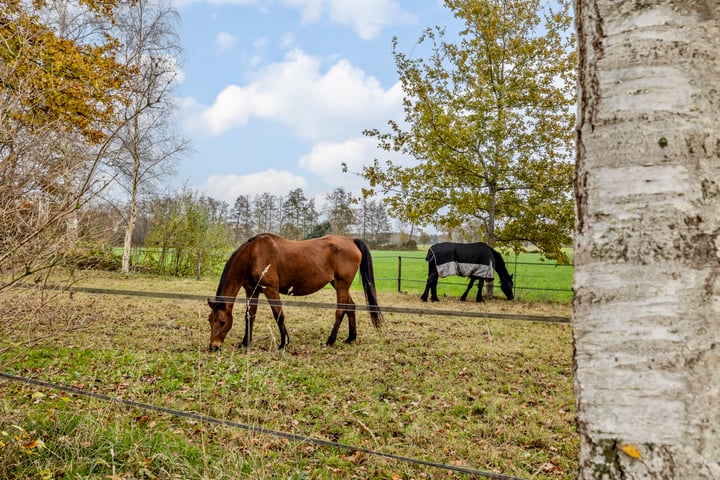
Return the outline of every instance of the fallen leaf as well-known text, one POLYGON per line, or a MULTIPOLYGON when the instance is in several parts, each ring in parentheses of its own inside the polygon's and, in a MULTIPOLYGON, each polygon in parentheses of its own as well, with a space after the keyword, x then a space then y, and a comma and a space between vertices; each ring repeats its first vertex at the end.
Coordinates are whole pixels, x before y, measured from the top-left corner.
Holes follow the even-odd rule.
POLYGON ((620 448, 624 453, 632 458, 636 459, 640 459, 641 457, 641 453, 638 447, 634 445, 630 444, 626 445, 621 445, 620 448))

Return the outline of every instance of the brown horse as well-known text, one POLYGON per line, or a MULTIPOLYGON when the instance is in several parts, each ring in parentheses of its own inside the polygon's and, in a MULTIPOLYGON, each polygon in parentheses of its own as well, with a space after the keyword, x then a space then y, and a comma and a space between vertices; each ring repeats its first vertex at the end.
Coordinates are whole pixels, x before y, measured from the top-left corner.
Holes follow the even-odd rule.
POLYGON ((242 345, 247 347, 251 344, 253 326, 260 292, 264 293, 269 302, 281 335, 280 350, 289 344, 289 336, 285 324, 280 294, 303 296, 316 292, 329 283, 335 288, 337 295, 337 306, 334 325, 326 344, 333 345, 343 318, 347 314, 349 326, 349 335, 345 341, 349 343, 356 339, 355 305, 349 293, 349 289, 359 268, 363 286, 373 325, 379 330, 383 317, 377 302, 371 254, 363 240, 334 235, 302 241, 291 241, 270 233, 262 233, 250 239, 239 247, 227 261, 219 283, 215 301, 207 300, 212 311, 208 318, 211 328, 210 349, 219 349, 232 326, 234 299, 240 288, 244 288, 248 302, 245 313, 245 332, 242 345))

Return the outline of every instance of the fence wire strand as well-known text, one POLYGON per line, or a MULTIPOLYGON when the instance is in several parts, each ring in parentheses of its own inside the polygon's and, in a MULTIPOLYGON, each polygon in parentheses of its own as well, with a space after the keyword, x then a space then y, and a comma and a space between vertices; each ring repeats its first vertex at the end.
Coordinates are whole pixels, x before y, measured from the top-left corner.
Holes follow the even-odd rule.
MULTIPOLYGON (((239 429, 254 433, 273 436, 301 443, 309 443, 319 446, 364 453, 369 455, 487 478, 499 480, 525 480, 521 478, 466 467, 449 465, 431 461, 403 456, 326 440, 220 419, 197 413, 177 410, 89 391, 36 379, 0 372, 0 378, 37 387, 51 389, 71 394, 149 411, 157 412, 210 424, 239 429)), ((271 305, 291 306, 309 308, 372 311, 380 310, 386 313, 394 313, 415 315, 454 316, 553 323, 569 323, 571 318, 556 316, 524 315, 488 312, 479 312, 385 306, 379 307, 360 304, 343 304, 285 299, 278 300, 238 297, 207 296, 178 293, 124 290, 74 286, 68 287, 49 285, 43 285, 43 289, 81 293, 198 301, 237 303, 248 305, 266 302, 271 305)), ((39 288, 34 284, 17 284, 22 288, 39 288)))
POLYGON ((70 394, 148 411, 170 415, 175 417, 188 419, 204 423, 243 430, 253 433, 277 437, 296 442, 355 452, 360 452, 368 455, 385 458, 397 461, 441 469, 498 480, 525 480, 521 478, 466 467, 451 465, 389 453, 327 440, 290 433, 218 418, 193 412, 183 411, 173 409, 85 390, 41 380, 19 376, 4 372, 0 372, 0 378, 32 386, 64 392, 70 394))
MULTIPOLYGON (((479 318, 526 321, 546 323, 570 323, 570 318, 561 316, 528 315, 490 312, 461 311, 426 308, 396 307, 387 305, 377 306, 370 306, 363 304, 351 304, 284 299, 280 300, 274 300, 262 298, 215 296, 210 297, 199 295, 164 292, 138 291, 75 286, 67 287, 44 285, 44 289, 82 293, 155 298, 211 302, 233 303, 244 305, 259 305, 266 303, 272 306, 298 307, 324 309, 373 312, 378 311, 403 314, 479 318)), ((36 288, 36 286, 28 284, 21 284, 17 287, 36 288)))

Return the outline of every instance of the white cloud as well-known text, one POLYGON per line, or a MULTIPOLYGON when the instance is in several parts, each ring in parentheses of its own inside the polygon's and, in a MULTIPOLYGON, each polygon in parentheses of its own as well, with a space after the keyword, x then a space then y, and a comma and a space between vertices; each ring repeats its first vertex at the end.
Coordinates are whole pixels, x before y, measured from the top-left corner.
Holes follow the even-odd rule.
POLYGON ((292 190, 298 188, 307 189, 308 183, 304 178, 287 171, 270 169, 245 175, 227 174, 210 176, 198 189, 206 195, 219 200, 223 200, 232 205, 239 195, 255 195, 267 192, 276 195, 286 195, 292 190))
MULTIPOLYGON (((383 29, 396 25, 413 23, 417 22, 417 17, 403 8, 396 0, 283 0, 283 5, 300 10, 303 22, 310 23, 320 22, 325 16, 330 22, 351 28, 362 40, 370 40, 377 37, 383 29)), ((204 2, 213 5, 256 6, 261 9, 266 9, 268 5, 261 0, 173 0, 174 7, 181 8, 196 3, 204 2)))
POLYGON ((226 32, 219 32, 216 37, 216 45, 220 53, 225 53, 231 51, 234 47, 236 42, 236 38, 232 35, 226 32))
POLYGON ((369 40, 378 36, 383 29, 392 25, 416 22, 416 17, 403 9, 395 0, 283 0, 286 5, 300 9, 303 21, 310 23, 320 21, 325 13, 329 20, 337 24, 349 26, 364 40, 369 40))
POLYGON ((218 135, 245 125, 254 117, 275 121, 288 125, 299 137, 313 140, 322 139, 337 139, 357 136, 363 129, 384 125, 389 118, 401 118, 403 92, 398 82, 386 91, 374 77, 369 76, 342 58, 323 73, 321 60, 297 49, 288 53, 284 61, 268 65, 258 71, 253 82, 243 86, 230 85, 220 92, 211 106, 200 105, 192 99, 185 99, 184 103, 192 108, 184 112, 185 125, 189 130, 209 135, 218 135))
POLYGON ((410 161, 397 152, 389 152, 378 149, 376 139, 368 137, 357 137, 339 142, 320 142, 314 145, 310 152, 299 159, 300 166, 309 172, 321 178, 323 182, 333 189, 340 186, 355 195, 359 195, 362 187, 368 187, 367 183, 360 175, 364 167, 372 165, 376 158, 383 163, 387 159, 391 159, 395 165, 410 165, 410 161), (343 163, 346 167, 346 171, 343 171, 343 163))
POLYGON ((359 137, 336 143, 324 142, 315 144, 310 152, 300 158, 299 163, 301 167, 318 176, 328 185, 337 186, 341 185, 348 191, 357 193, 364 182, 357 174, 361 172, 363 166, 370 165, 377 156, 376 142, 373 138, 359 137), (347 165, 347 173, 343 172, 343 164, 347 165))
POLYGON ((172 4, 177 8, 181 8, 189 5, 194 3, 198 3, 205 2, 214 5, 236 5, 243 6, 261 4, 262 0, 172 0, 172 4))

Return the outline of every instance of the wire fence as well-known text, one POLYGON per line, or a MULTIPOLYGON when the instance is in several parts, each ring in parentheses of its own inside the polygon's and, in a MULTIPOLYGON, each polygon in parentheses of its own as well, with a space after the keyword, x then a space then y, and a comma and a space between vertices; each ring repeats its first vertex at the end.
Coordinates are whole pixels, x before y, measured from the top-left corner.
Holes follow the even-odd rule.
MULTIPOLYGON (((259 434, 274 436, 297 442, 309 443, 321 446, 358 452, 403 462, 486 478, 501 480, 524 480, 520 478, 462 466, 444 464, 429 460, 407 457, 356 446, 241 423, 217 418, 193 412, 177 410, 123 398, 98 393, 34 378, 29 378, 0 371, 0 378, 37 387, 56 390, 78 396, 174 416, 226 427, 244 430, 259 434)), ((123 290, 73 286, 69 287, 45 285, 44 288, 52 290, 119 296, 142 297, 197 301, 204 302, 208 300, 246 304, 266 302, 273 304, 277 301, 237 297, 214 297, 177 293, 123 290)), ((430 308, 408 308, 385 306, 381 310, 388 312, 407 314, 421 314, 443 316, 455 316, 553 323, 569 323, 569 317, 508 314, 500 313, 445 310, 430 308)), ((367 311, 376 307, 359 304, 342 304, 294 300, 286 299, 281 304, 308 308, 362 310, 367 311)), ((17 284, 17 288, 37 288, 37 285, 17 284)))
MULTIPOLYGON (((572 283, 573 265, 544 262, 522 262, 515 260, 506 260, 506 265, 514 280, 514 292, 516 297, 528 300, 545 300, 567 302, 571 301, 573 296, 572 283)), ((380 253, 373 256, 376 267, 376 283, 385 282, 386 287, 395 289, 399 292, 421 292, 425 285, 427 277, 427 263, 424 258, 424 253, 419 252, 419 256, 407 255, 384 255, 380 253)), ((465 290, 469 280, 458 277, 447 277, 440 280, 440 286, 444 287, 448 294, 457 295, 465 290)))
POLYGON ((460 466, 452 465, 394 454, 357 446, 266 428, 218 418, 193 412, 172 409, 129 399, 117 397, 41 380, 0 372, 0 378, 36 387, 55 390, 86 398, 90 398, 109 403, 113 403, 137 409, 170 415, 175 417, 188 419, 204 423, 248 431, 253 433, 277 437, 291 441, 355 452, 360 452, 365 454, 394 460, 417 465, 432 467, 452 472, 461 473, 498 480, 525 480, 521 478, 460 466))

